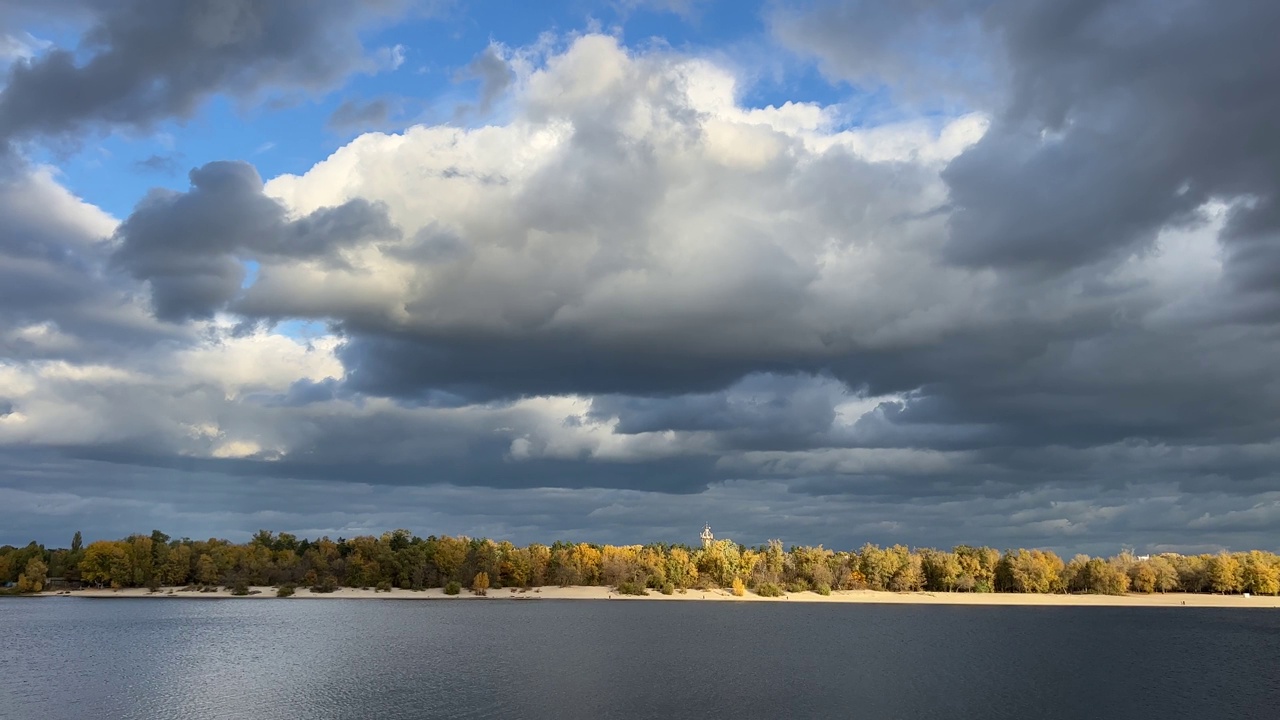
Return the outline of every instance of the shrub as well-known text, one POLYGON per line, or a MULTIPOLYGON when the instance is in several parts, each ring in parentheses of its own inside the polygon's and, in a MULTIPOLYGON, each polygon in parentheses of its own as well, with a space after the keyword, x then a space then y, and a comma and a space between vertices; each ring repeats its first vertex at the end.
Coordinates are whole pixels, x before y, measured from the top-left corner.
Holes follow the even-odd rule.
POLYGON ((338 583, 335 577, 331 575, 327 575, 319 580, 316 584, 312 585, 310 589, 311 593, 334 593, 338 588, 338 583))
POLYGON ((245 596, 249 595, 249 588, 247 584, 244 580, 236 580, 231 590, 231 595, 236 596, 245 596))
POLYGON ((770 582, 764 582, 756 590, 756 594, 762 597, 780 597, 784 594, 782 589, 778 584, 770 582))
POLYGON ((385 592, 390 593, 392 589, 391 583, 385 580, 378 583, 376 587, 376 591, 381 592, 385 592))
POLYGON ((295 593, 295 587, 292 585, 283 585, 277 589, 277 597, 284 598, 293 596, 295 593))
POLYGON ((669 582, 663 584, 660 591, 663 595, 667 595, 669 596, 674 594, 675 590, 673 583, 669 582))
POLYGON ((732 584, 732 593, 734 596, 741 597, 745 595, 745 585, 741 578, 734 577, 732 584))
POLYGON ((787 584, 786 588, 787 592, 794 593, 799 593, 807 591, 809 588, 805 581, 798 579, 787 584))
POLYGON ((455 596, 460 594, 461 590, 461 584, 456 581, 450 581, 444 588, 444 593, 447 595, 451 595, 455 596))
POLYGON ((153 577, 147 584, 148 590, 152 593, 159 592, 161 588, 161 584, 158 579, 153 577))
POLYGON ((813 592, 825 596, 829 596, 832 591, 830 585, 823 583, 816 583, 813 589, 813 592))
POLYGON ((631 581, 624 581, 617 586, 616 590, 620 595, 643 596, 649 595, 643 584, 631 581))

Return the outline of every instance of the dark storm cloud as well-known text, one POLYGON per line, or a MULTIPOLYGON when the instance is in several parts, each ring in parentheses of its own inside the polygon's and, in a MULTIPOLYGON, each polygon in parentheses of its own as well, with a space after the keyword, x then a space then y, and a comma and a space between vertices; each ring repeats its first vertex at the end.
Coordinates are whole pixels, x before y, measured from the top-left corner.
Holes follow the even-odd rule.
POLYGON ((83 0, 58 6, 90 19, 80 44, 89 57, 81 63, 75 49, 57 48, 11 67, 0 100, 0 142, 37 136, 69 137, 95 126, 145 128, 165 118, 189 118, 209 96, 223 91, 243 98, 281 87, 309 90, 326 90, 351 73, 370 65, 356 33, 375 19, 400 12, 406 3, 395 0, 272 0, 202 0, 176 3, 165 0, 83 0))
POLYGON ((790 493, 784 483, 734 481, 699 494, 678 496, 623 490, 492 489, 435 485, 377 488, 345 478, 340 482, 250 478, 129 466, 24 453, 0 455, 7 481, 0 491, 12 520, 0 528, 0 543, 23 544, 33 539, 64 547, 75 529, 83 530, 86 540, 121 537, 152 528, 196 538, 216 536, 242 541, 264 526, 309 537, 350 537, 404 526, 423 534, 463 534, 511 539, 520 543, 568 539, 620 543, 657 541, 694 543, 703 522, 710 522, 718 535, 753 545, 772 539, 853 549, 867 541, 937 547, 976 541, 1003 547, 1045 546, 1066 554, 1076 552, 1111 553, 1128 544, 1140 551, 1217 551, 1228 537, 1230 547, 1272 547, 1268 531, 1280 518, 1275 494, 1257 496, 1252 505, 1219 494, 1191 498, 1161 483, 1120 490, 1087 489, 1087 500, 1060 489, 1042 489, 997 500, 957 498, 927 504, 873 496, 818 496, 790 493))
POLYGON ((210 316, 236 297, 246 274, 242 261, 267 256, 322 258, 364 239, 391 237, 397 233, 380 205, 355 199, 334 208, 323 208, 293 221, 278 202, 262 194, 263 184, 255 169, 246 163, 224 161, 211 163, 190 171, 191 191, 184 193, 156 190, 146 197, 116 231, 117 248, 113 260, 139 280, 149 282, 157 318, 172 321, 210 316))
POLYGON ((356 391, 379 395, 408 398, 439 389, 480 402, 535 394, 590 393, 666 394, 722 388, 753 370, 768 370, 773 363, 747 358, 673 358, 668 347, 592 347, 588 338, 572 334, 551 334, 528 338, 446 336, 437 341, 421 337, 404 338, 363 332, 357 324, 343 325, 350 338, 338 353, 348 371, 347 385, 356 391))
POLYGON ((1244 285, 1276 261, 1256 246, 1272 246, 1279 225, 1272 208, 1280 188, 1280 141, 1274 131, 1280 103, 1280 46, 1271 38, 1280 22, 1280 5, 1266 0, 1244 0, 1226 5, 1205 0, 1124 2, 1101 0, 920 1, 871 7, 855 0, 820 2, 803 14, 781 13, 779 34, 796 48, 815 53, 840 76, 903 85, 929 74, 928 60, 937 56, 943 67, 1007 73, 1008 84, 999 94, 975 100, 994 111, 994 125, 981 141, 954 160, 944 175, 954 205, 948 258, 960 264, 1055 272, 1149 248, 1160 229, 1192 220, 1196 209, 1209 199, 1250 199, 1258 209, 1239 209, 1227 235, 1228 272, 1244 285), (975 53, 983 40, 1003 48, 1003 58, 975 53), (982 30, 982 34, 948 32, 953 28, 982 30))
POLYGON ((609 395, 596 397, 592 402, 591 416, 596 419, 618 418, 615 433, 631 434, 671 430, 719 433, 725 446, 740 448, 762 447, 780 448, 800 446, 809 447, 830 439, 827 434, 836 418, 835 404, 848 395, 844 387, 835 379, 803 376, 752 375, 722 392, 667 397, 609 395))
MULTIPOLYGON (((1268 206, 1280 190, 1280 144, 1273 119, 1280 114, 1280 46, 1273 42, 1271 29, 1280 24, 1280 5, 1261 1, 1223 4, 1208 2, 1154 3, 1011 3, 992 18, 1005 40, 1013 75, 1009 103, 989 136, 955 162, 945 175, 959 210, 953 217, 952 258, 967 263, 1062 268, 1150 245, 1160 227, 1181 222, 1206 200, 1251 197, 1268 206)), ((1263 210, 1240 212, 1235 221, 1251 236, 1276 232, 1280 225, 1263 210)), ((1228 249, 1236 238, 1227 233, 1228 249)))

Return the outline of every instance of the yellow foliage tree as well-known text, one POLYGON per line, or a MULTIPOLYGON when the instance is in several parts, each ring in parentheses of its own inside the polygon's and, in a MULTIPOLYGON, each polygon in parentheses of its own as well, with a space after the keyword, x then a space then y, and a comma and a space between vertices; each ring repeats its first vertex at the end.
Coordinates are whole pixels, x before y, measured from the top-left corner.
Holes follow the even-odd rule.
POLYGON ((32 558, 27 564, 23 573, 18 576, 17 587, 20 593, 37 593, 43 590, 48 569, 45 563, 38 558, 32 558))
POLYGON ((127 583, 131 572, 128 566, 128 555, 124 543, 113 541, 96 541, 86 547, 80 565, 81 577, 84 582, 115 587, 120 587, 127 583))
POLYGON ((1155 571, 1149 563, 1143 562, 1138 562, 1131 567, 1130 574, 1130 587, 1135 592, 1148 594, 1155 591, 1157 577, 1155 571))
POLYGON ((490 586, 490 580, 487 572, 478 572, 473 580, 471 589, 474 594, 480 596, 485 596, 490 586))
POLYGON ((741 578, 735 577, 732 583, 732 592, 734 596, 741 597, 745 595, 745 584, 741 578))

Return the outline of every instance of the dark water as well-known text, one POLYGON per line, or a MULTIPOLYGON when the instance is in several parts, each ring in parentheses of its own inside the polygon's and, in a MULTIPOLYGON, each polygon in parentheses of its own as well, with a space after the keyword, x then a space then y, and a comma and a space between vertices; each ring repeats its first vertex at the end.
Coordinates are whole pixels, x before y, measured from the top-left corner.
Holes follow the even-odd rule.
POLYGON ((536 601, 532 602, 148 600, 0 599, 0 718, 139 718, 284 720, 323 718, 823 718, 1280 718, 1280 612, 1194 609, 1013 608, 836 605, 536 601))

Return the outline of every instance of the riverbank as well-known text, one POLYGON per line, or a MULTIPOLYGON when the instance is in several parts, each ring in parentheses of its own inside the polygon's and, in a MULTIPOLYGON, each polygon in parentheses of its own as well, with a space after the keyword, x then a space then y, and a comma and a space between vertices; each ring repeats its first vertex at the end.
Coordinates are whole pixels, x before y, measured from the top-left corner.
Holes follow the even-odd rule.
MULTIPOLYGON (((552 600, 676 601, 855 603, 950 605, 1039 606, 1164 607, 1262 608, 1280 608, 1280 597, 1260 596, 1192 594, 1132 594, 1121 596, 1093 595, 1052 595, 1001 593, 958 593, 854 591, 837 591, 826 597, 810 592, 786 594, 777 598, 764 598, 749 592, 740 598, 725 590, 692 590, 667 596, 651 590, 648 596, 622 596, 610 588, 591 586, 559 587, 551 586, 526 590, 492 589, 483 599, 466 591, 456 596, 448 596, 439 588, 416 591, 396 589, 383 593, 372 589, 344 588, 332 593, 313 593, 308 589, 299 587, 290 599, 380 599, 403 600, 513 600, 517 601, 552 600)), ((228 588, 207 592, 169 588, 153 592, 144 588, 88 590, 40 593, 42 597, 192 599, 237 599, 254 600, 277 599, 275 587, 253 587, 249 596, 233 596, 228 588)))

